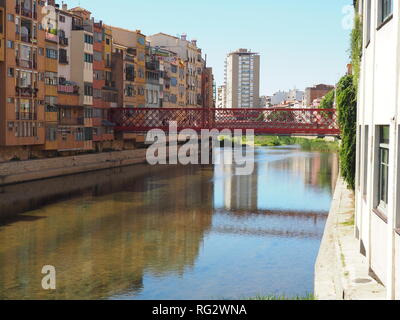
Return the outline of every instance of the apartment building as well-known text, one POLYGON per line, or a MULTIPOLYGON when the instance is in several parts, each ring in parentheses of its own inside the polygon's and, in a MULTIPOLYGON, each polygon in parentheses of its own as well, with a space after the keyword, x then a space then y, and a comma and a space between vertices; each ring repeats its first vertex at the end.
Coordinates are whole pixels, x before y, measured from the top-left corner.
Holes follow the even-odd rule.
POLYGON ((177 57, 185 61, 186 67, 186 107, 202 107, 202 97, 201 93, 202 79, 202 73, 204 67, 201 50, 197 45, 197 41, 195 40, 188 41, 185 34, 179 38, 163 33, 160 33, 146 37, 148 42, 149 41, 152 47, 155 47, 169 50, 176 53, 177 57))
POLYGON ((356 208, 356 235, 360 242, 360 250, 367 258, 370 268, 386 287, 388 299, 400 299, 400 186, 400 125, 399 121, 400 109, 400 5, 399 1, 387 0, 365 0, 359 2, 358 9, 363 19, 363 44, 358 98, 357 155, 356 208))
POLYGON ((226 89, 225 85, 222 85, 217 88, 216 104, 216 108, 225 108, 226 106, 226 89))
MULTIPOLYGON (((212 70, 213 69, 209 67, 205 67, 203 70, 202 77, 202 91, 201 95, 202 95, 203 108, 213 108, 215 107, 214 100, 214 80, 212 70)), ((205 66, 205 61, 204 64, 205 66)))
POLYGON ((100 151, 106 146, 111 147, 111 143, 114 139, 114 133, 113 126, 108 120, 108 112, 111 107, 116 105, 116 98, 117 93, 116 88, 113 88, 111 83, 106 83, 106 81, 111 79, 111 74, 112 31, 106 28, 102 21, 94 22, 93 59, 93 136, 93 141, 95 149, 100 151))
POLYGON ((237 49, 239 50, 229 53, 227 56, 225 64, 225 77, 226 99, 226 108, 253 108, 258 107, 260 86, 260 57, 258 54, 246 49, 237 49))
POLYGON ((160 66, 160 62, 155 54, 155 48, 152 48, 147 41, 146 52, 146 85, 145 92, 146 108, 157 108, 161 106, 161 98, 160 98, 162 90, 161 77, 162 76, 160 66))
POLYGON ((44 69, 44 59, 45 35, 39 23, 43 17, 42 10, 45 4, 41 1, 31 0, 20 1, 10 0, 0 0, 0 107, 0 150, 5 153, 21 148, 29 153, 35 146, 44 144, 45 137, 44 126, 44 75, 39 71, 44 69))
POLYGON ((113 44, 112 67, 113 65, 113 79, 119 92, 118 99, 118 105, 129 108, 140 107, 145 107, 146 102, 145 98, 146 76, 145 72, 146 68, 146 61, 145 57, 146 53, 146 47, 145 36, 141 34, 140 30, 132 31, 112 26, 108 27, 112 30, 113 44))
POLYGON ((306 107, 311 107, 313 104, 314 100, 323 98, 326 94, 333 90, 335 87, 331 85, 321 84, 319 84, 312 87, 308 87, 305 89, 304 98, 304 103, 306 107))
POLYGON ((202 107, 212 105, 212 69, 206 69, 201 50, 195 40, 188 41, 185 35, 179 38, 159 33, 146 46, 146 37, 140 30, 132 31, 106 25, 101 21, 95 21, 90 12, 82 7, 69 8, 64 2, 60 5, 53 0, 42 1, 32 0, 0 0, 0 161, 8 160, 71 154, 120 146, 119 140, 126 135, 114 135, 114 124, 109 121, 109 109, 119 107, 133 108, 148 107, 202 107))

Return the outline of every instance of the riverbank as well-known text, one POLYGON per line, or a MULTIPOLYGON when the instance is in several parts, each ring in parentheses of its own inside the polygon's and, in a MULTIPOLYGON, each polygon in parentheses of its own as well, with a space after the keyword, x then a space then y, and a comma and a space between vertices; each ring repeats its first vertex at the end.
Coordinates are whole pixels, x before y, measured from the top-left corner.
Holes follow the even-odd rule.
POLYGON ((342 178, 338 178, 336 188, 318 256, 315 267, 315 296, 317 300, 383 300, 386 296, 385 287, 376 281, 370 273, 366 258, 360 253, 358 241, 354 235, 354 193, 347 188, 342 178))
POLYGON ((133 150, 119 151, 65 157, 51 158, 34 160, 18 161, 0 163, 0 186, 55 177, 63 176, 80 173, 126 166, 137 164, 145 163, 146 159, 146 149, 137 149, 133 150))
MULTIPOLYGON (((308 151, 331 152, 338 152, 339 148, 338 142, 334 141, 329 141, 323 138, 310 138, 300 137, 278 136, 254 136, 254 143, 250 142, 243 136, 242 141, 238 141, 237 138, 230 139, 236 143, 244 145, 247 144, 254 146, 276 146, 295 145, 299 145, 303 150, 308 151)), ((222 137, 221 140, 229 139, 231 138, 226 137, 222 137)))

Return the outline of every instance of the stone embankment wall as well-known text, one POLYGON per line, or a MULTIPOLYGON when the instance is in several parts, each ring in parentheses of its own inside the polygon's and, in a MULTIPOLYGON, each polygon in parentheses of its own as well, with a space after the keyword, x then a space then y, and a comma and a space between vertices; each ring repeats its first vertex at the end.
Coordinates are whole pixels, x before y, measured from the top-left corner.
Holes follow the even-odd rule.
POLYGON ((106 169, 136 164, 143 163, 146 161, 146 149, 138 149, 134 150, 120 151, 113 152, 74 156, 43 159, 22 161, 13 161, 0 163, 0 185, 4 185, 29 181, 66 175, 97 170, 106 169))

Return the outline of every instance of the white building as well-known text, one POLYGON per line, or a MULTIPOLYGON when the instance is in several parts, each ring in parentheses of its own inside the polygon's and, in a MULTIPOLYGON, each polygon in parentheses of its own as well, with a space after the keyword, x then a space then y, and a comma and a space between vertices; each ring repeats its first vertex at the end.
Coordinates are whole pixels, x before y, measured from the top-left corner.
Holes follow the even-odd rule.
POLYGON ((400 140, 400 7, 400 2, 391 0, 365 0, 360 2, 360 11, 363 17, 364 37, 359 88, 357 162, 356 201, 356 235, 360 241, 360 250, 367 258, 371 269, 386 287, 388 299, 400 299, 400 166, 399 146, 400 140))
POLYGON ((285 101, 303 101, 304 97, 304 91, 302 91, 295 89, 291 89, 293 90, 285 91, 281 91, 275 92, 271 98, 271 104, 273 105, 277 105, 281 104, 285 101))
POLYGON ((217 91, 216 108, 225 108, 226 106, 226 100, 225 102, 226 94, 225 85, 223 85, 218 87, 217 91))
POLYGON ((227 55, 225 69, 226 108, 257 108, 259 103, 260 79, 260 56, 246 49, 240 49, 227 55))

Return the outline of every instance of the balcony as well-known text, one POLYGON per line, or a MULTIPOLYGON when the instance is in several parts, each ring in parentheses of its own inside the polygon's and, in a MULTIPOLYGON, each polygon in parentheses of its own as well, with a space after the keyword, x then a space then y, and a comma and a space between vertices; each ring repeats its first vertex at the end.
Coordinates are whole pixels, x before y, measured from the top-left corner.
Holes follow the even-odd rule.
POLYGON ((45 38, 46 40, 50 42, 58 43, 59 42, 58 40, 58 36, 54 34, 47 32, 46 31, 45 38))
POLYGON ((58 85, 58 93, 76 94, 79 94, 79 86, 75 85, 70 85, 66 84, 68 85, 58 85))
POLYGON ((84 118, 82 117, 78 117, 80 118, 60 118, 59 123, 60 125, 73 126, 83 126, 84 124, 84 118))
POLYGON ((60 37, 59 40, 59 45, 64 46, 68 46, 69 44, 69 39, 64 37, 60 37))
POLYGON ((22 7, 21 8, 20 14, 22 14, 20 15, 30 18, 34 17, 33 16, 33 11, 30 9, 26 9, 22 7))
POLYGON ((32 97, 36 98, 37 96, 38 88, 33 88, 29 86, 27 87, 21 87, 17 86, 15 87, 16 91, 16 95, 18 96, 25 97, 32 97))
POLYGON ((59 63, 62 64, 69 64, 69 61, 67 57, 60 57, 59 59, 59 63))
POLYGON ((37 115, 36 113, 26 112, 16 112, 16 120, 37 120, 37 115))
POLYGON ((127 54, 126 54, 124 58, 125 61, 134 62, 135 61, 134 56, 127 54))

